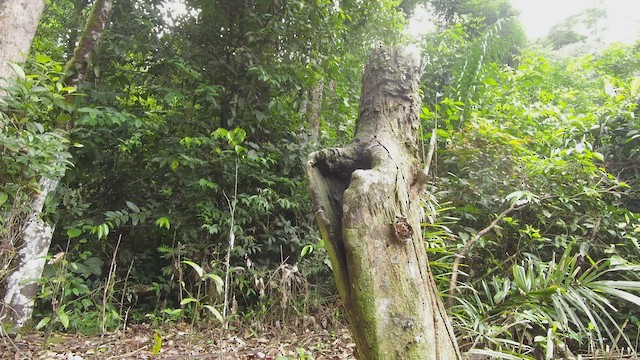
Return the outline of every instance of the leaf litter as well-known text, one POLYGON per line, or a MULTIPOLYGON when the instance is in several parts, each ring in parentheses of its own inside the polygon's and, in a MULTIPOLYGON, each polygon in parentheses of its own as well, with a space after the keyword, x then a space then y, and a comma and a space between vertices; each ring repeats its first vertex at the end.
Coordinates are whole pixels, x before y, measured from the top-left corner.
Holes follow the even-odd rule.
POLYGON ((90 336, 78 334, 51 333, 46 340, 46 332, 33 332, 11 338, 5 335, 0 338, 0 359, 26 360, 37 359, 55 360, 124 359, 200 359, 281 360, 297 359, 312 360, 353 360, 355 344, 348 330, 344 329, 333 331, 321 329, 290 331, 279 329, 257 333, 254 328, 249 326, 245 329, 230 330, 223 333, 221 350, 221 329, 193 329, 186 325, 163 326, 159 328, 144 324, 131 326, 125 330, 90 336))

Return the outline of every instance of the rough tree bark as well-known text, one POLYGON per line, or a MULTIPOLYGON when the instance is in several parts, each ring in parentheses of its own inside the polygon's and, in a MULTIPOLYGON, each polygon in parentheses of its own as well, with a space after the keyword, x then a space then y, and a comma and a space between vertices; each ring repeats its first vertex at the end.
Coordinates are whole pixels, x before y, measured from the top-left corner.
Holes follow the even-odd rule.
MULTIPOLYGON (((37 282, 40 278, 45 264, 45 257, 48 252, 52 239, 54 228, 45 222, 41 217, 45 199, 56 190, 59 183, 64 174, 61 174, 59 178, 51 179, 43 177, 39 180, 40 191, 33 196, 30 213, 27 218, 27 223, 22 234, 21 246, 18 254, 17 265, 5 281, 4 288, 3 301, 0 305, 0 321, 13 324, 15 329, 19 329, 31 319, 33 310, 34 300, 37 294, 37 282)), ((66 70, 67 74, 66 83, 75 86, 80 84, 89 65, 92 52, 108 22, 114 0, 96 0, 92 6, 92 9, 73 56, 67 65, 66 70)), ((69 122, 61 125, 68 131, 73 127, 73 123, 69 122)))
POLYGON ((347 147, 321 150, 311 154, 306 167, 318 223, 326 243, 338 289, 357 345, 358 359, 438 359, 460 359, 455 338, 431 274, 420 228, 423 215, 420 204, 427 178, 418 155, 418 136, 420 102, 419 91, 420 65, 418 59, 402 48, 374 49, 364 74, 360 110, 354 138, 347 147))
MULTIPOLYGON (((42 0, 0 0, 0 79, 5 78, 14 78, 16 75, 8 64, 10 62, 24 62, 28 53, 42 13, 46 3, 42 0)), ((4 85, 1 79, 0 81, 0 86, 4 85)))
MULTIPOLYGON (((12 62, 19 63, 24 62, 27 56, 41 16, 46 3, 42 0, 0 0, 0 87, 7 85, 4 79, 16 78, 16 74, 8 63, 12 62)), ((12 319, 14 315, 22 310, 20 305, 16 304, 12 301, 21 297, 22 293, 15 290, 21 285, 9 276, 0 287, 4 290, 3 303, 0 303, 0 320, 8 316, 12 319), (4 304, 10 304, 6 308, 4 304)), ((23 233, 34 233, 47 230, 44 228, 35 226, 29 218, 23 229, 23 233)), ((18 252, 18 257, 24 257, 28 253, 40 253, 40 249, 34 249, 24 245, 18 252)), ((40 204, 36 198, 31 205, 35 212, 40 213, 44 202, 44 198, 40 204)), ((30 274, 32 269, 25 269, 25 273, 30 274)), ((0 89, 0 96, 4 95, 4 91, 0 89)), ((16 323, 19 319, 14 318, 12 322, 16 323)), ((26 292, 32 292, 30 287, 26 292)), ((13 242, 13 238, 6 240, 13 242)), ((32 287, 37 286, 32 283, 32 287)))
POLYGON ((67 64, 65 70, 67 73, 67 84, 76 87, 82 82, 88 68, 91 63, 91 56, 95 47, 101 36, 110 18, 113 5, 113 0, 96 0, 92 6, 92 9, 80 39, 75 49, 73 56, 67 64))
POLYGON ((322 107, 324 84, 323 80, 319 80, 311 90, 310 92, 309 107, 309 113, 308 120, 310 125, 311 133, 313 140, 318 140, 319 135, 320 119, 320 115, 322 107))

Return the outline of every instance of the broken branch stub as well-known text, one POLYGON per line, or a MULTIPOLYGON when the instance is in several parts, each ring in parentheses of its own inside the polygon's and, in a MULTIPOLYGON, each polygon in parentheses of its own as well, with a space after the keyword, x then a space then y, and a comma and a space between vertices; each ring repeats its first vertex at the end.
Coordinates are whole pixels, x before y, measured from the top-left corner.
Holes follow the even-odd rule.
POLYGON ((372 53, 364 74, 360 110, 352 143, 342 148, 325 149, 312 153, 306 166, 317 220, 329 254, 339 294, 345 307, 360 359, 458 359, 459 354, 452 331, 430 271, 421 232, 422 210, 419 203, 425 189, 426 179, 418 153, 420 64, 418 59, 400 47, 375 49, 372 53))

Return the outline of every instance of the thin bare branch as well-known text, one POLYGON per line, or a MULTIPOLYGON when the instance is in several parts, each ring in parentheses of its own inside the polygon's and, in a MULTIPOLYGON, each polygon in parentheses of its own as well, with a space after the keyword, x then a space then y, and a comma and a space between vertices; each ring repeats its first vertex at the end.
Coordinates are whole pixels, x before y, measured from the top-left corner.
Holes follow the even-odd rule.
POLYGON ((458 289, 457 284, 459 269, 463 260, 477 241, 496 227, 504 217, 517 210, 523 208, 527 204, 519 205, 514 201, 509 208, 500 213, 489 225, 478 232, 476 234, 471 240, 467 242, 457 255, 453 265, 451 278, 448 292, 449 296, 447 300, 447 307, 452 307, 455 293, 458 289))

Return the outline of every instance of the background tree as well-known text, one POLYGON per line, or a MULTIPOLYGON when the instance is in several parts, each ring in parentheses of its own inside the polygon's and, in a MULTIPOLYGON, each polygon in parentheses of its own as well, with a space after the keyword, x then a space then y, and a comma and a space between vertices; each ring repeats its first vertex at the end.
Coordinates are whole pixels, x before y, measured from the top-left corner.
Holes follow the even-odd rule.
MULTIPOLYGON (((55 175, 43 176, 38 180, 38 187, 33 196, 31 210, 27 216, 25 225, 17 225, 20 230, 17 241, 19 249, 18 258, 13 262, 14 266, 5 280, 3 288, 3 302, 1 312, 6 318, 10 322, 18 328, 24 325, 31 319, 34 303, 38 291, 37 282, 41 276, 52 239, 54 228, 41 217, 44 205, 49 194, 55 192, 61 179, 65 172, 66 152, 61 152, 59 156, 53 159, 53 163, 58 163, 55 175)), ((86 27, 79 40, 77 49, 64 70, 65 75, 63 82, 68 84, 77 85, 81 80, 90 60, 93 49, 108 21, 112 5, 110 0, 94 2, 86 27)), ((69 130, 74 126, 69 115, 56 118, 59 127, 69 130)), ((61 142, 66 143, 65 134, 61 133, 61 142)), ((17 216, 10 215, 10 219, 17 216)))
MULTIPOLYGON (((436 26, 441 30, 423 37, 423 56, 427 57, 424 83, 434 84, 429 89, 425 89, 425 101, 429 104, 435 104, 445 97, 464 104, 476 98, 476 90, 482 81, 483 68, 493 63, 514 65, 519 51, 526 43, 526 38, 519 19, 517 10, 513 8, 509 1, 498 0, 492 1, 432 1, 428 2, 434 10, 436 26)), ((464 114, 459 121, 464 121, 464 114)))
MULTIPOLYGON (((27 55, 41 15, 44 8, 44 1, 3 1, 0 5, 0 64, 0 97, 6 93, 3 87, 7 85, 6 80, 20 76, 24 76, 19 64, 25 61, 27 55)), ((0 279, 4 281, 10 271, 15 255, 15 251, 19 249, 17 256, 23 259, 30 256, 34 249, 29 249, 21 245, 18 233, 25 232, 37 232, 41 228, 46 231, 46 225, 41 222, 39 215, 44 204, 44 199, 38 199, 36 194, 35 199, 26 198, 16 204, 6 217, 2 216, 3 224, 2 249, 0 257, 6 265, 4 265, 0 279), (22 206, 30 207, 34 213, 23 223, 18 211, 22 206)), ((0 294, 3 294, 3 302, 0 307, 0 319, 18 319, 20 325, 24 320, 22 313, 22 305, 28 293, 24 295, 11 288, 19 287, 15 280, 13 284, 9 283, 0 287, 0 294), (4 304, 11 304, 13 308, 9 312, 4 304)), ((2 203, 6 202, 9 197, 7 193, 1 192, 2 203)), ((3 115, 0 130, 4 130, 6 120, 3 115)))
MULTIPOLYGON (((45 4, 44 0, 29 1, 11 0, 7 0, 0 3, 0 21, 2 24, 0 27, 0 79, 6 79, 15 77, 17 75, 10 65, 10 62, 21 63, 25 61, 38 25, 40 17, 44 9, 45 4)), ((1 81, 0 86, 5 85, 1 81)))

